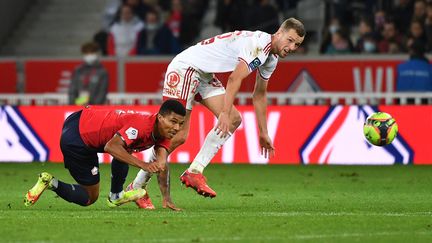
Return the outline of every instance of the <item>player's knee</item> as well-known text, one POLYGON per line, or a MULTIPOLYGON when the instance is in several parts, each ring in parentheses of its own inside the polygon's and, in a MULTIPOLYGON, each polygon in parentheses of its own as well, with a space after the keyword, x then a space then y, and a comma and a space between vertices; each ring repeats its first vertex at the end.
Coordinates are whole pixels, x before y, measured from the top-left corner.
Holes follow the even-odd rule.
POLYGON ((89 206, 93 204, 97 201, 99 195, 98 193, 96 194, 89 195, 89 200, 87 204, 82 206, 89 206))

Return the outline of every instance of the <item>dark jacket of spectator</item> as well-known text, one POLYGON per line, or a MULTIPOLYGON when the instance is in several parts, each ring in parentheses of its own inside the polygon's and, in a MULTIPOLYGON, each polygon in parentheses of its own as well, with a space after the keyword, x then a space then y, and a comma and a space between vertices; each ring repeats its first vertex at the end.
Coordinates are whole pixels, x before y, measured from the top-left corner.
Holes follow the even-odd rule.
POLYGON ((138 36, 137 47, 137 51, 138 55, 142 55, 165 54, 176 54, 180 52, 180 46, 177 39, 174 36, 169 28, 165 24, 158 28, 159 29, 151 30, 145 28, 140 32, 138 36))
POLYGON ((92 64, 84 63, 78 66, 73 73, 69 90, 69 104, 73 105, 74 104, 80 105, 87 104, 92 104, 96 105, 105 104, 106 102, 108 90, 108 74, 105 68, 98 62, 92 64), (82 97, 80 102, 80 97, 82 97))

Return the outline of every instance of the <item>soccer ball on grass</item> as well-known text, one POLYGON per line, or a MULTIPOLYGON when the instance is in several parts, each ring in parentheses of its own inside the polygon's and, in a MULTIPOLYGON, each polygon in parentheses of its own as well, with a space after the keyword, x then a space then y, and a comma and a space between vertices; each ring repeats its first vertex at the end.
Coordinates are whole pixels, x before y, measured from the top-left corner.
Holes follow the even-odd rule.
POLYGON ((368 142, 374 145, 379 146, 384 146, 390 144, 394 139, 397 135, 398 131, 398 126, 394 118, 390 114, 383 112, 375 112, 368 117, 365 122, 363 128, 364 135, 368 142))

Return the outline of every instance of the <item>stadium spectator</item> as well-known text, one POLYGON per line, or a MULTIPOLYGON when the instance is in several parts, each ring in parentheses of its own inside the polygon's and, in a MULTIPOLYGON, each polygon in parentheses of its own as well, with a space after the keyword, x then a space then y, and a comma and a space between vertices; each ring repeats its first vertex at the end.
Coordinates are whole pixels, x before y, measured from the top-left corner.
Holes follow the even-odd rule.
POLYGON ((392 11, 392 16, 393 16, 396 23, 396 27, 397 25, 399 30, 400 29, 402 34, 408 34, 407 32, 409 29, 410 23, 413 15, 414 7, 414 2, 411 0, 398 0, 400 1, 395 1, 395 5, 392 11))
POLYGON ((375 12, 374 15, 375 32, 380 33, 383 31, 385 23, 386 23, 388 16, 387 18, 387 13, 383 10, 379 10, 375 12))
POLYGON ((326 47, 325 54, 345 54, 352 53, 352 49, 350 45, 351 45, 349 39, 345 36, 343 35, 342 31, 338 30, 337 31, 331 34, 331 43, 326 47))
POLYGON ((166 21, 166 24, 176 38, 179 38, 180 34, 180 28, 182 20, 182 16, 183 8, 181 2, 181 0, 171 0, 171 6, 169 12, 169 14, 166 21))
POLYGON ((108 38, 108 44, 107 51, 109 55, 115 55, 121 57, 136 55, 136 48, 138 33, 144 28, 144 23, 136 16, 134 14, 131 8, 127 5, 122 5, 120 12, 120 20, 114 23, 110 30, 108 38))
POLYGON ((387 21, 384 25, 382 32, 382 39, 379 43, 378 49, 380 54, 381 53, 397 53, 401 51, 402 50, 403 36, 399 34, 399 33, 396 26, 395 27, 395 22, 391 21, 387 21))
POLYGON ((360 36, 357 40, 355 47, 355 51, 361 53, 372 53, 376 51, 376 40, 375 35, 373 31, 373 26, 371 21, 370 21, 366 18, 362 18, 359 23, 358 31, 359 31, 360 36))
POLYGON ((148 10, 146 17, 146 24, 142 31, 139 32, 137 43, 137 54, 142 55, 149 55, 172 54, 176 54, 180 52, 180 47, 178 41, 171 32, 171 31, 166 25, 161 23, 158 12, 154 10, 148 10))
POLYGON ((409 46, 414 42, 417 41, 424 44, 422 45, 426 47, 427 43, 427 41, 424 29, 423 22, 414 19, 411 23, 410 27, 410 31, 406 43, 405 49, 408 50, 409 46))
POLYGON ((362 44, 360 47, 359 52, 362 53, 369 53, 367 54, 377 53, 377 42, 375 36, 371 33, 367 33, 369 34, 365 34, 362 39, 362 44))
POLYGON ((426 18, 426 2, 423 0, 416 0, 414 4, 414 9, 413 13, 412 20, 416 20, 422 22, 420 23, 424 23, 424 22, 426 18))
MULTIPOLYGON (((208 133, 203 145, 188 169, 181 175, 180 180, 187 186, 196 190, 198 194, 208 197, 215 197, 216 193, 207 185, 206 180, 202 173, 204 169, 231 135, 241 123, 241 115, 233 105, 235 97, 238 92, 242 82, 252 71, 257 70, 255 88, 252 99, 258 121, 260 150, 266 159, 274 155, 274 149, 272 141, 268 134, 266 121, 267 105, 266 93, 268 81, 276 67, 279 57, 283 58, 298 48, 304 40, 305 30, 301 22, 291 17, 283 22, 278 31, 272 35, 261 31, 238 31, 222 34, 203 41, 187 49, 176 56, 168 66, 166 73, 163 92, 163 98, 168 99, 172 98, 177 99, 186 105, 186 113, 185 126, 172 141, 169 151, 171 152, 186 141, 190 127, 190 117, 192 109, 192 102, 196 99, 209 109, 218 119, 217 126, 208 133), (213 74, 213 73, 232 72, 228 79, 226 93, 222 84, 213 74)), ((141 170, 133 182, 133 188, 140 188, 146 185, 151 175, 145 171, 141 170)))
MULTIPOLYGON (((347 37, 349 34, 347 27, 343 26, 341 23, 340 19, 336 17, 332 17, 329 22, 327 26, 325 28, 323 34, 323 39, 320 45, 320 53, 323 54, 327 52, 328 48, 332 45, 333 37, 334 33, 339 32, 337 35, 342 37, 347 41, 349 46, 349 50, 353 50, 353 46, 351 42, 347 37)), ((338 38, 337 36, 336 39, 338 38)))
POLYGON ((97 44, 93 42, 82 44, 81 51, 83 58, 83 63, 78 66, 74 71, 71 78, 71 81, 68 92, 69 96, 69 105, 82 105, 86 104, 99 105, 105 104, 107 96, 108 90, 109 79, 107 71, 99 61, 99 48, 97 44))
MULTIPOLYGON (((111 167, 111 191, 107 202, 110 207, 115 207, 140 198, 146 195, 146 190, 141 188, 123 191, 123 185, 128 173, 128 165, 132 165, 150 172, 158 172, 165 169, 170 141, 180 130, 185 118, 185 107, 176 100, 170 100, 163 103, 158 113, 152 115, 128 111, 96 109, 89 107, 73 113, 65 120, 60 141, 60 145, 64 158, 64 165, 78 184, 68 184, 61 181, 46 172, 40 174, 37 182, 25 195, 24 202, 26 206, 31 206, 37 201, 45 189, 53 190, 58 196, 69 202, 84 206, 88 206, 92 204, 98 199, 100 178, 97 152, 105 152, 113 156, 111 167), (151 163, 146 163, 134 157, 131 153, 144 150, 153 146, 155 147, 157 160, 151 163)), ((169 197, 169 185, 165 184, 161 190, 163 194, 164 206, 178 210, 169 197)))
POLYGON ((424 28, 427 42, 427 50, 429 53, 432 49, 432 2, 429 2, 427 5, 427 12, 426 10, 427 16, 424 24, 424 28))
POLYGON ((396 91, 400 92, 403 91, 412 91, 421 92, 432 91, 432 67, 429 62, 425 55, 425 47, 423 42, 416 40, 410 45, 409 49, 410 59, 407 61, 397 66, 397 80, 396 91))

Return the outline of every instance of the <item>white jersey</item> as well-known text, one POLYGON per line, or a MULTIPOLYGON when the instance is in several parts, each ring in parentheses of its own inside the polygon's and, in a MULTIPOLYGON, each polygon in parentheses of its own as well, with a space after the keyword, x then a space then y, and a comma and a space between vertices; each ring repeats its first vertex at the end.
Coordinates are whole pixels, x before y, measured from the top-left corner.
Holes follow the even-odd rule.
POLYGON ((278 56, 270 54, 271 44, 271 35, 261 31, 236 31, 219 35, 203 41, 195 45, 190 47, 179 54, 174 58, 172 62, 181 62, 187 64, 200 71, 206 73, 220 73, 233 71, 241 60, 248 66, 250 72, 258 69, 260 75, 263 79, 268 80, 275 69, 278 61, 278 56))

